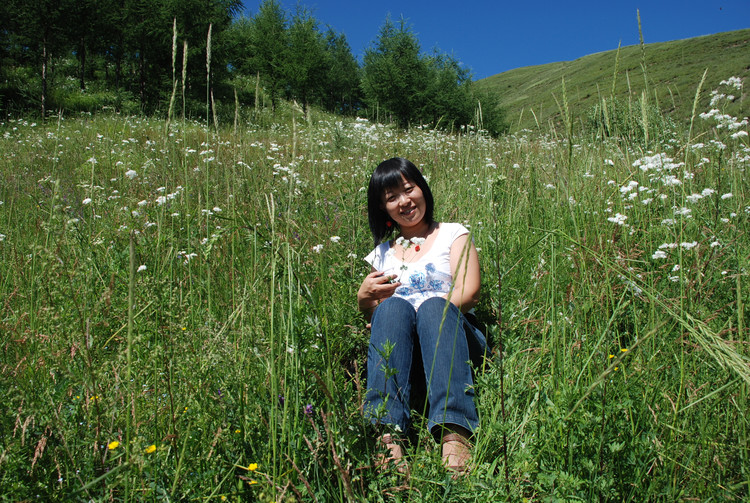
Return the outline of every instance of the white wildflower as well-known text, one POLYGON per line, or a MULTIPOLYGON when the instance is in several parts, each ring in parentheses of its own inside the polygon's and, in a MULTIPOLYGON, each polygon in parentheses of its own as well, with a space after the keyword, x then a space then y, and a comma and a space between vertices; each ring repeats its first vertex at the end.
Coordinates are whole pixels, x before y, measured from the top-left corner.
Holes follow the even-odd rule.
POLYGON ((722 195, 721 198, 722 200, 726 200, 732 198, 733 196, 734 195, 730 192, 722 195))
POLYGON ((742 82, 741 78, 734 76, 732 76, 727 79, 720 82, 720 85, 724 85, 735 88, 735 89, 740 90, 742 89, 742 82))
POLYGON ((339 236, 335 235, 330 237, 330 241, 333 243, 337 243, 339 242, 341 238, 339 236))
POLYGON ((319 253, 322 251, 323 247, 322 243, 317 245, 313 246, 312 249, 315 253, 319 253))
POLYGON ((693 248, 697 246, 697 241, 693 241, 691 242, 684 242, 680 243, 680 246, 683 248, 688 250, 693 248))
POLYGON ((86 198, 82 200, 82 205, 86 205, 91 204, 92 200, 91 198, 86 198))
POLYGON ((137 270, 138 273, 142 272, 147 270, 147 266, 145 265, 140 265, 137 270))
POLYGON ((667 254, 662 250, 656 250, 652 255, 652 259, 654 260, 661 259, 665 259, 667 258, 667 254))
POLYGON ((681 180, 673 175, 665 175, 662 180, 665 186, 672 186, 681 185, 681 180))
POLYGON ((132 180, 133 179, 138 176, 137 172, 134 170, 131 169, 125 172, 125 176, 132 180))
POLYGON ((619 213, 616 213, 615 217, 608 217, 607 220, 618 225, 624 225, 625 221, 628 217, 619 213))

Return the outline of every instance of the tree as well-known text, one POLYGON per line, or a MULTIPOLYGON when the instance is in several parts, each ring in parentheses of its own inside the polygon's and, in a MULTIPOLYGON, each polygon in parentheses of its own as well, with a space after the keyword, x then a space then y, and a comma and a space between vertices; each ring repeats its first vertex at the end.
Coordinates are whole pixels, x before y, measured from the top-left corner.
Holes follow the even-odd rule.
POLYGON ((285 59, 285 73, 289 97, 300 100, 306 108, 310 102, 319 102, 323 94, 324 81, 327 64, 324 42, 322 37, 317 28, 317 21, 303 8, 299 7, 288 30, 288 55, 285 59))
POLYGON ((277 0, 265 0, 261 5, 257 14, 253 19, 250 46, 252 66, 260 73, 261 77, 267 85, 271 96, 272 104, 274 110, 285 76, 285 60, 287 56, 288 40, 286 15, 277 0))
POLYGON ((420 111, 421 118, 426 122, 437 124, 442 122, 461 125, 469 124, 473 119, 476 102, 472 97, 470 72, 460 66, 459 62, 453 57, 436 52, 425 60, 429 75, 427 79, 423 105, 420 111))
POLYGON ((418 117, 417 111, 421 108, 427 74, 427 69, 420 55, 420 46, 416 37, 402 18, 398 29, 388 17, 379 33, 375 46, 367 49, 364 58, 362 86, 366 102, 372 107, 377 107, 393 114, 402 127, 406 127, 418 117))
POLYGON ((75 54, 79 63, 79 84, 81 90, 85 90, 86 69, 87 57, 90 47, 94 41, 95 37, 100 33, 96 25, 100 23, 99 3, 93 0, 78 0, 70 3, 64 11, 64 15, 67 19, 63 23, 67 37, 75 49, 75 54))
POLYGON ((16 34, 16 42, 25 49, 19 53, 28 55, 30 62, 39 68, 40 84, 40 108, 42 119, 46 117, 48 90, 48 78, 49 62, 53 53, 63 53, 65 44, 65 38, 61 26, 64 7, 58 0, 38 0, 31 2, 20 0, 11 0, 9 9, 10 15, 6 21, 11 30, 16 34))
POLYGON ((403 128, 413 123, 440 125, 447 127, 468 125, 474 122, 477 127, 481 127, 497 135, 504 130, 503 117, 496 100, 487 99, 479 114, 480 97, 474 91, 470 74, 454 57, 443 54, 436 50, 429 56, 421 54, 419 44, 415 36, 402 20, 398 28, 387 18, 374 46, 367 50, 364 57, 362 88, 366 104, 392 114, 403 128))
POLYGON ((328 63, 328 70, 325 78, 326 86, 326 95, 323 103, 328 110, 340 113, 351 113, 360 107, 361 95, 359 87, 360 79, 360 70, 359 65, 353 55, 344 34, 336 34, 330 27, 326 34, 326 51, 328 63))
MULTIPOLYGON (((207 49, 207 37, 209 26, 211 26, 211 53, 210 82, 213 89, 228 76, 227 66, 232 52, 226 42, 227 32, 232 25, 232 19, 239 11, 242 6, 241 0, 169 0, 167 11, 171 27, 171 19, 177 19, 178 38, 188 41, 189 54, 188 58, 191 63, 199 61, 203 64, 188 64, 188 78, 189 82, 206 83, 206 69, 205 65, 207 49)), ((195 85, 195 95, 201 94, 204 98, 212 89, 206 90, 204 86, 195 85)), ((171 70, 171 60, 167 66, 171 70)), ((172 47, 170 42, 167 47, 172 47)))

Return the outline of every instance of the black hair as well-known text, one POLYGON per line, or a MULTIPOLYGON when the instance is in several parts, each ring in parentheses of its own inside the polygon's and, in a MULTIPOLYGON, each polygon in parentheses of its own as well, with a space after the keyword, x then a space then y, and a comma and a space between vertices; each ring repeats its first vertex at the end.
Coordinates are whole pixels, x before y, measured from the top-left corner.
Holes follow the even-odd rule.
POLYGON ((421 190, 426 201, 425 219, 428 224, 433 224, 434 201, 432 193, 426 181, 418 168, 411 162, 403 158, 395 157, 379 163, 371 177, 368 188, 368 216, 369 226, 376 246, 388 238, 397 226, 391 219, 383 208, 383 196, 386 190, 395 188, 400 186, 402 182, 402 176, 407 180, 416 184, 421 190))

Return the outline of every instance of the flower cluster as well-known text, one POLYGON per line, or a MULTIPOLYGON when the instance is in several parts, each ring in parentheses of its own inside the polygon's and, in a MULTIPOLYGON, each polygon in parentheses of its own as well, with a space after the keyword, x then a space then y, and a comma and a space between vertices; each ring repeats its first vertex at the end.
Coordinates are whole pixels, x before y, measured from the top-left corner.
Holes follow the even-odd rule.
POLYGON ((417 252, 419 252, 421 245, 425 243, 425 238, 418 237, 414 237, 407 239, 401 236, 395 240, 395 244, 402 246, 404 252, 409 249, 413 244, 417 252))

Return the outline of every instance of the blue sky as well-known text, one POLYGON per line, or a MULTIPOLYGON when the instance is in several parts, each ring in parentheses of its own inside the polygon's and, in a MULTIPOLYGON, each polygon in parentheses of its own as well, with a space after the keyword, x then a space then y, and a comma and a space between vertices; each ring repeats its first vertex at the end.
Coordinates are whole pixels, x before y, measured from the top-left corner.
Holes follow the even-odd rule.
MULTIPOLYGON (((589 54, 615 49, 620 42, 625 46, 639 43, 637 15, 639 9, 645 43, 651 43, 688 38, 727 31, 750 28, 750 0, 684 0, 598 1, 556 2, 523 0, 508 1, 492 0, 471 1, 425 0, 396 1, 390 0, 300 0, 300 4, 308 8, 324 28, 328 24, 337 32, 345 34, 355 56, 360 57, 373 41, 388 14, 394 20, 405 19, 419 39, 424 52, 437 47, 443 53, 452 54, 479 79, 516 68, 560 61, 570 61, 589 54)), ((253 16, 263 0, 244 0, 246 15, 253 16)), ((280 0, 281 4, 288 14, 293 13, 298 0, 280 0)))

